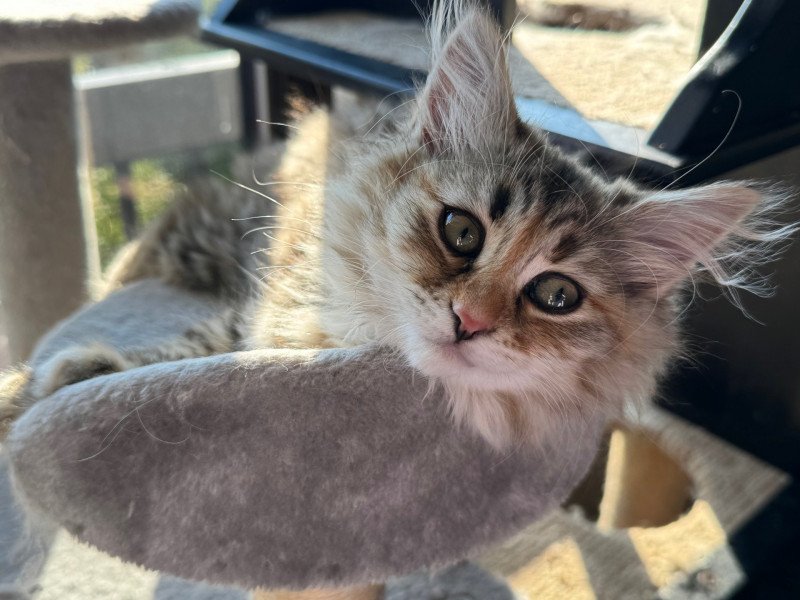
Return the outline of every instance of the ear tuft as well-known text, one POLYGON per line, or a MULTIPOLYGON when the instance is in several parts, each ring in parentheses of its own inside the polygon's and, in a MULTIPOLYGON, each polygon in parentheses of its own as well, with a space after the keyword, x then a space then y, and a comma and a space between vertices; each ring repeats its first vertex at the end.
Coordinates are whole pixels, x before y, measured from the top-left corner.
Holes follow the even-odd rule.
POLYGON ((477 147, 504 139, 517 120, 512 89, 508 71, 503 36, 497 24, 487 12, 467 2, 437 2, 431 21, 430 32, 433 55, 433 65, 425 87, 419 95, 420 137, 423 144, 435 153, 464 146, 477 147))
POLYGON ((626 210, 619 218, 625 219, 625 250, 628 255, 625 277, 639 288, 655 288, 661 297, 667 294, 688 278, 698 265, 718 283, 731 289, 741 288, 763 296, 770 291, 763 278, 757 275, 755 268, 776 258, 785 246, 784 242, 796 231, 796 225, 780 225, 774 219, 775 213, 783 208, 789 195, 774 189, 761 189, 749 183, 725 182, 689 189, 653 193, 626 210))

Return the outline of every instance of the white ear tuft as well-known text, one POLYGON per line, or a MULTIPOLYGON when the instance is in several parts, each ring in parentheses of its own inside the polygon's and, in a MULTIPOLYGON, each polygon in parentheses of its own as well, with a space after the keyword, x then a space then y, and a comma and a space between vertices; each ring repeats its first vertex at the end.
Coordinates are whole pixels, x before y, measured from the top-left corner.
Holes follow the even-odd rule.
POLYGON ((626 220, 626 250, 631 256, 625 277, 640 286, 658 288, 663 296, 690 276, 690 272, 698 265, 720 284, 732 288, 743 288, 756 293, 767 292, 763 279, 757 276, 754 268, 776 257, 782 248, 782 244, 796 229, 794 225, 780 226, 772 218, 775 211, 782 208, 786 195, 756 188, 746 183, 724 182, 690 189, 658 192, 646 197, 626 211, 622 217, 626 220))
POLYGON ((433 53, 433 66, 425 87, 419 96, 420 136, 422 143, 432 151, 437 153, 464 146, 479 148, 504 140, 516 124, 517 119, 502 34, 497 24, 486 12, 467 2, 456 1, 451 3, 439 2, 435 6, 430 28, 433 53))

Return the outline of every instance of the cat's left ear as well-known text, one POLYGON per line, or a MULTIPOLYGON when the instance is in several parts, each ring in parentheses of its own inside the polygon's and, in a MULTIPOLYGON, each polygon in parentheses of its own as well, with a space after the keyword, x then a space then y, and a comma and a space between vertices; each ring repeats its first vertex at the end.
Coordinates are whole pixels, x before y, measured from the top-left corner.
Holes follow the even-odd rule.
MULTIPOLYGON (((507 64, 503 36, 497 24, 485 11, 472 7, 460 15, 439 15, 442 22, 449 17, 456 22, 442 40, 437 40, 437 35, 441 33, 434 24, 434 63, 425 87, 419 97, 419 133, 422 144, 432 152, 438 153, 467 146, 480 149, 495 145, 513 134, 518 120, 507 64)), ((446 29, 445 23, 441 22, 437 26, 446 29)))
POLYGON ((617 218, 625 222, 621 225, 625 231, 623 248, 617 248, 626 255, 625 279, 639 288, 651 288, 664 295, 690 276, 690 272, 698 263, 704 266, 723 284, 725 276, 718 262, 723 248, 729 254, 737 251, 735 246, 724 247, 732 236, 754 240, 765 239, 764 233, 748 226, 747 217, 763 202, 767 201, 759 190, 744 183, 728 182, 687 189, 651 193, 629 207, 617 218))

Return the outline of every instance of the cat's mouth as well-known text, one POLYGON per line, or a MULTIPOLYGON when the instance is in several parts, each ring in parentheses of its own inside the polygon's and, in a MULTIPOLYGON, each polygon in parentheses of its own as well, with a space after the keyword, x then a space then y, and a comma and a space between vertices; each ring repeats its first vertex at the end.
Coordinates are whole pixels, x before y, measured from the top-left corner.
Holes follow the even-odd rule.
POLYGON ((415 327, 408 331, 412 334, 407 338, 405 348, 406 354, 413 366, 429 377, 450 379, 455 378, 461 382, 480 389, 486 386, 495 387, 498 370, 504 370, 496 359, 490 359, 492 348, 485 346, 486 342, 478 339, 458 341, 444 330, 436 331, 423 331, 415 327))
POLYGON ((435 338, 431 335, 425 335, 420 332, 408 341, 406 352, 411 364, 417 369, 429 377, 474 390, 512 390, 518 388, 530 379, 512 362, 505 361, 492 345, 482 340, 469 340, 458 342, 446 336, 435 338))
POLYGON ((433 339, 427 336, 420 336, 415 348, 409 353, 415 366, 428 376, 449 378, 454 377, 462 377, 482 371, 480 363, 476 361, 474 355, 465 347, 465 343, 447 339, 433 339))
POLYGON ((475 368, 477 365, 471 361, 464 349, 464 343, 448 341, 446 342, 433 342, 436 350, 443 360, 460 368, 475 368))

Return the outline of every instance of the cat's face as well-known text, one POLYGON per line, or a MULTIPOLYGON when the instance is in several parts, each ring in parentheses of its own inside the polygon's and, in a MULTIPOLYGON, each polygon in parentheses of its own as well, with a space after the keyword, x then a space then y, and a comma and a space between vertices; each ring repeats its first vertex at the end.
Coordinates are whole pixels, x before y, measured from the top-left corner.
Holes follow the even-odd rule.
MULTIPOLYGON (((638 268, 636 254, 644 255, 624 213, 641 198, 638 192, 623 184, 609 185, 542 144, 536 133, 519 127, 519 138, 494 149, 491 163, 470 150, 403 160, 405 170, 376 214, 382 225, 373 238, 373 272, 381 273, 374 295, 392 300, 384 305, 379 339, 384 334, 400 347, 411 364, 447 387, 455 414, 500 448, 516 437, 529 439, 559 412, 572 409, 607 409, 621 404, 623 394, 647 394, 676 341, 672 305, 648 270, 638 268)), ((680 265, 677 277, 682 279, 687 267, 680 265)))
POLYGON ((598 226, 600 213, 621 195, 621 189, 599 184, 591 175, 545 150, 538 139, 526 135, 517 144, 495 154, 496 162, 486 164, 476 155, 463 154, 421 163, 401 186, 391 204, 385 243, 394 249, 391 263, 399 300, 391 307, 410 362, 426 373, 474 388, 516 392, 528 389, 536 377, 571 379, 584 361, 605 355, 623 340, 634 306, 624 312, 620 301, 627 296, 617 273, 620 267, 607 242, 615 234, 598 226))
POLYGON ((733 183, 675 192, 644 192, 620 181, 610 183, 548 145, 542 133, 523 124, 516 113, 499 32, 489 18, 474 9, 457 16, 455 28, 444 38, 426 88, 421 92, 415 123, 364 164, 347 193, 360 218, 337 217, 339 241, 347 239, 348 255, 338 262, 353 273, 340 278, 351 288, 354 325, 371 328, 376 339, 398 346, 413 366, 447 387, 454 414, 497 447, 536 438, 566 410, 616 410, 629 398, 651 395, 657 376, 677 345, 674 305, 676 292, 700 262, 721 280, 725 269, 714 253, 732 231, 757 237, 765 232, 746 228, 742 220, 762 201, 758 191, 733 183), (359 238, 363 254, 352 254, 354 238, 359 238), (351 220, 359 230, 347 232, 351 220))

